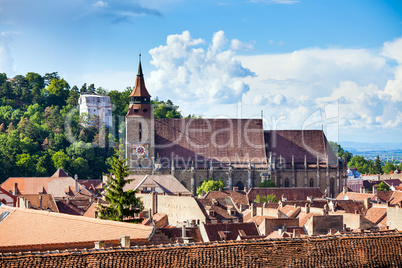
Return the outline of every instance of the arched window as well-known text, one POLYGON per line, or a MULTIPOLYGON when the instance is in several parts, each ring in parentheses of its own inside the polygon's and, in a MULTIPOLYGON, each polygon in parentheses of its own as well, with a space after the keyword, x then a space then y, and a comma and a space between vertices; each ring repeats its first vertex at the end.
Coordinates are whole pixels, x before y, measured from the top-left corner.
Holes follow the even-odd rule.
POLYGON ((140 121, 139 126, 139 142, 142 142, 142 124, 140 121))
POLYGON ((240 181, 236 183, 236 188, 237 186, 239 190, 244 190, 244 184, 240 181))
POLYGON ((329 193, 331 198, 335 197, 335 182, 334 178, 331 178, 330 181, 330 186, 329 193))
POLYGON ((309 184, 310 187, 314 187, 314 180, 315 179, 311 178, 309 184))
POLYGON ((287 177, 285 180, 285 186, 286 188, 290 187, 289 179, 287 177))

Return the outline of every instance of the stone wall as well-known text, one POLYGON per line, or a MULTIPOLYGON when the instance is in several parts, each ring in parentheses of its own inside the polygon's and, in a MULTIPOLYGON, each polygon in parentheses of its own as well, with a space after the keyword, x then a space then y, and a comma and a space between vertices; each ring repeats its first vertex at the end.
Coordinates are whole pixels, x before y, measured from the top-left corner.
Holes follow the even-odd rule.
POLYGON ((343 231, 343 215, 313 215, 306 223, 304 226, 309 236, 310 235, 325 235, 329 233, 330 229, 332 229, 338 231, 343 231))
MULTIPOLYGON (((171 225, 180 225, 181 222, 186 221, 191 221, 195 220, 198 224, 202 222, 205 223, 206 218, 198 204, 193 197, 189 196, 180 196, 168 195, 156 194, 156 213, 162 213, 167 214, 169 223, 171 225)), ((141 198, 144 203, 144 208, 147 210, 152 209, 152 194, 137 194, 137 196, 141 198)))
POLYGON ((301 239, 263 240, 233 241, 214 243, 186 244, 176 245, 166 245, 158 247, 133 247, 125 249, 120 248, 101 250, 69 251, 59 251, 39 253, 26 253, 0 254, 0 267, 356 267, 360 268, 383 267, 402 267, 402 235, 398 233, 385 234, 379 233, 367 236, 363 235, 301 239))
POLYGON ((387 210, 387 226, 389 226, 389 229, 395 229, 402 230, 402 208, 398 207, 400 206, 396 206, 394 207, 388 207, 387 210))

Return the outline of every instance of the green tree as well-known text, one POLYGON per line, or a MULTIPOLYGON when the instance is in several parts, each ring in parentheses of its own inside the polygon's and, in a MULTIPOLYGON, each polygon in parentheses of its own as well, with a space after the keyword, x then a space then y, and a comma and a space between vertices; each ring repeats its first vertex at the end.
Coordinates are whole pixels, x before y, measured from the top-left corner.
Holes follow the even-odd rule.
POLYGON ((67 170, 68 167, 71 160, 63 151, 57 151, 59 152, 54 153, 51 158, 54 166, 56 169, 61 168, 65 170, 67 170))
POLYGON ((112 155, 111 160, 111 167, 109 179, 106 187, 105 200, 109 205, 104 205, 100 204, 98 207, 99 214, 99 218, 104 219, 120 221, 133 221, 135 215, 143 210, 143 203, 139 197, 136 197, 136 191, 131 190, 125 191, 123 190, 124 186, 130 181, 125 179, 129 174, 127 170, 126 159, 120 159, 112 155))
POLYGON ((167 102, 161 101, 159 101, 156 97, 156 99, 152 101, 152 103, 154 107, 153 109, 155 118, 184 118, 178 110, 179 107, 174 105, 172 101, 168 100, 167 102))
POLYGON ((395 170, 396 168, 394 164, 390 162, 388 162, 385 164, 386 165, 382 167, 382 173, 387 174, 388 174, 395 170))
POLYGON ((196 192, 199 197, 204 191, 206 193, 210 191, 216 191, 220 189, 221 188, 222 190, 225 186, 225 185, 221 178, 220 178, 217 180, 216 181, 211 178, 207 178, 209 179, 204 180, 200 186, 198 187, 196 192))
POLYGON ((382 172, 381 163, 381 161, 378 155, 377 157, 374 164, 374 173, 377 174, 381 174, 382 172))
POLYGON ((269 195, 263 196, 257 195, 255 200, 253 201, 256 203, 276 203, 278 202, 278 198, 277 200, 276 195, 272 194, 273 195, 269 195))
POLYGON ((277 187, 277 185, 271 180, 264 180, 264 181, 260 183, 258 187, 265 188, 273 187, 277 187))
POLYGON ((387 184, 386 185, 384 181, 381 181, 377 186, 377 191, 389 191, 390 189, 387 184))

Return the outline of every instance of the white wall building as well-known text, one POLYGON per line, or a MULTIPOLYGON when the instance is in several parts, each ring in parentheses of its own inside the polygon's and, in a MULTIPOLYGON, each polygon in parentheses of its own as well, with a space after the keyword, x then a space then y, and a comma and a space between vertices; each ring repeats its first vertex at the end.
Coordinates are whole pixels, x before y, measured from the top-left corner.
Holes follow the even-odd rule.
POLYGON ((105 124, 109 126, 113 126, 112 117, 112 108, 110 98, 109 96, 100 95, 93 93, 82 93, 80 96, 78 101, 79 105, 80 115, 84 113, 88 114, 90 118, 95 115, 98 116, 101 124, 105 124))

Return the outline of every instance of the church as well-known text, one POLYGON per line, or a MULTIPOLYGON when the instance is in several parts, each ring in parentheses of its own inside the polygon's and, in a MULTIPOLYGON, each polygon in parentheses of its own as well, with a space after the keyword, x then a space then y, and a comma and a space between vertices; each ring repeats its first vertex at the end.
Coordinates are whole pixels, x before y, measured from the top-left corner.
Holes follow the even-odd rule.
POLYGON ((346 163, 337 157, 328 142, 323 130, 264 130, 262 119, 210 119, 206 118, 174 119, 155 119, 153 113, 151 102, 151 96, 146 88, 140 60, 134 88, 129 97, 129 107, 126 116, 126 155, 131 174, 171 174, 176 178, 191 192, 195 195, 196 189, 206 178, 222 179, 229 190, 237 189, 241 190, 256 187, 263 181, 269 179, 275 182, 278 187, 317 187, 329 197, 336 197, 346 183, 346 163))

